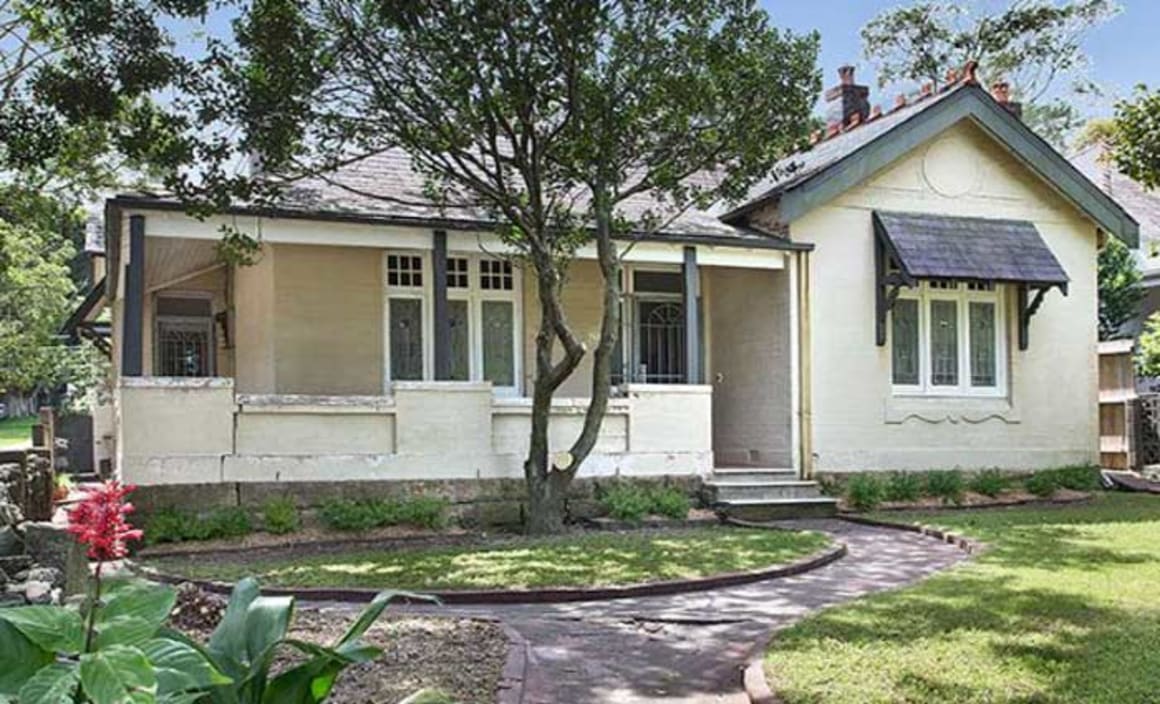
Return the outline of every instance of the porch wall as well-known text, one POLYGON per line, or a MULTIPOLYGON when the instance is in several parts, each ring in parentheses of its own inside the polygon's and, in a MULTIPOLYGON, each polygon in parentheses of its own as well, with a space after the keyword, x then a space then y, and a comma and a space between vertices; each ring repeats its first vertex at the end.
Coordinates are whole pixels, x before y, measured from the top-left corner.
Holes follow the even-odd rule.
MULTIPOLYGON (((117 390, 119 417, 118 465, 122 480, 140 485, 361 480, 521 479, 531 409, 523 399, 494 399, 487 383, 421 382, 395 384, 392 396, 256 396, 236 394, 231 379, 189 380, 142 378, 124 380, 117 390)), ((627 397, 614 399, 594 452, 582 469, 585 476, 705 475, 713 467, 710 429, 711 389, 706 386, 630 386, 627 397)), ((552 452, 565 451, 577 432, 585 404, 581 400, 563 399, 553 407, 552 452)))

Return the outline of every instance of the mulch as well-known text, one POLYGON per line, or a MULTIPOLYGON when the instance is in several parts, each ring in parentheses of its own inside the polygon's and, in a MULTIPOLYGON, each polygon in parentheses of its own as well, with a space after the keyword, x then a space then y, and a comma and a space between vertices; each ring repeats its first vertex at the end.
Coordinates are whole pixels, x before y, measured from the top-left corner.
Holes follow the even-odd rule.
MULTIPOLYGON (((389 609, 367 632, 363 641, 378 646, 384 651, 376 660, 349 668, 341 675, 328 701, 333 704, 391 704, 423 689, 439 690, 461 704, 490 703, 495 701, 511 643, 501 624, 489 620, 419 616, 392 616, 389 609)), ((172 622, 173 626, 202 641, 206 640, 221 617, 224 599, 183 585, 172 622)), ((331 643, 343 634, 359 612, 348 608, 303 607, 296 609, 290 637, 323 644, 331 643)), ((287 649, 275 661, 275 669, 292 665, 296 658, 294 651, 287 649)))

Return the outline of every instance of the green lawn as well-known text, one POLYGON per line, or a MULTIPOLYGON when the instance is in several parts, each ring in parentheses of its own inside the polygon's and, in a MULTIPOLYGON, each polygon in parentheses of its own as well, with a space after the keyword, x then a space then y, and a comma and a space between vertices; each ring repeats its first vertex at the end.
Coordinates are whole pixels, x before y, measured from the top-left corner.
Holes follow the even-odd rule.
POLYGON ((991 549, 972 561, 907 589, 872 596, 823 612, 778 635, 766 656, 766 673, 786 702, 1058 702, 1123 704, 1160 701, 1160 497, 1108 493, 1091 505, 1062 508, 996 510, 877 516, 889 520, 911 520, 953 528, 991 544, 991 549))
POLYGON ((27 417, 0 419, 0 449, 15 449, 31 445, 31 428, 37 421, 36 416, 27 416, 27 417))
POLYGON ((472 547, 345 551, 334 554, 283 557, 274 559, 244 557, 208 561, 205 556, 156 559, 145 564, 189 577, 234 581, 245 575, 256 575, 267 585, 391 588, 417 590, 432 589, 620 585, 667 579, 690 578, 784 564, 827 546, 828 539, 817 533, 736 529, 716 527, 672 532, 610 533, 586 534, 547 539, 518 539, 488 548, 472 547))

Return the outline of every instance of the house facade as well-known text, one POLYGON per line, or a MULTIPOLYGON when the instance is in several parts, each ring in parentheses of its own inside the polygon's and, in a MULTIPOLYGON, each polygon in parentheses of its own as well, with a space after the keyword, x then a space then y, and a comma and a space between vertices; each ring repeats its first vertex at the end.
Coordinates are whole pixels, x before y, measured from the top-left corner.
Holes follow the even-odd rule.
MULTIPOLYGON (((770 469, 801 483, 822 472, 950 468, 1029 469, 1097 461, 1096 255, 1108 236, 1135 244, 1138 226, 1116 203, 1021 123, 1013 106, 976 85, 972 76, 901 99, 887 112, 871 108, 851 69, 828 94, 838 117, 810 150, 788 157, 743 205, 684 213, 661 233, 625 240, 624 323, 613 399, 595 450, 581 475, 709 478, 723 468, 770 469)), ((101 435, 122 479, 147 486, 311 484, 351 481, 519 480, 527 447, 534 336, 539 318, 533 280, 493 234, 494 223, 398 202, 415 200, 423 188, 404 157, 388 151, 320 181, 295 185, 279 208, 234 211, 199 222, 163 195, 125 194, 106 202, 107 275, 103 305, 112 309, 113 411, 101 435), (253 266, 227 266, 214 248, 225 225, 251 233, 264 245, 253 266), (366 197, 368 191, 400 197, 394 203, 366 197)), ((601 282, 593 251, 581 249, 564 288, 566 315, 591 348, 599 332, 601 282)), ((579 429, 591 380, 587 360, 560 389, 552 410, 553 447, 565 450, 579 429)))

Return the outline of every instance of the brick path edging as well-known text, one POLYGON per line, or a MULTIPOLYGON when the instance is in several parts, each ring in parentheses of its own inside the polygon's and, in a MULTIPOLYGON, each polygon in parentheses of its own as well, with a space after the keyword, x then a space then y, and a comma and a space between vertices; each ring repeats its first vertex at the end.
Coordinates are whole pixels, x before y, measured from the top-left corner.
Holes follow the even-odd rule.
POLYGON ((502 628, 509 641, 509 645, 507 655, 496 694, 496 704, 523 704, 525 697, 525 691, 531 646, 525 638, 517 631, 502 621, 497 621, 498 625, 502 628))
MULTIPOLYGON (((985 545, 961 535, 931 526, 899 523, 878 520, 860 516, 843 514, 838 516, 839 520, 867 526, 913 533, 930 537, 955 546, 969 555, 975 555, 985 549, 985 545)), ((756 653, 742 670, 742 685, 751 704, 780 704, 780 700, 769 684, 763 666, 764 654, 775 635, 772 636, 756 653)), ((749 524, 745 527, 761 527, 760 524, 749 524)))
MULTIPOLYGON (((795 576, 821 568, 845 556, 848 547, 839 543, 814 554, 790 563, 773 567, 684 580, 667 580, 636 585, 584 588, 554 588, 515 590, 460 590, 423 592, 448 605, 533 604, 591 601, 660 596, 717 589, 773 579, 795 576)), ((262 587, 263 594, 275 596, 292 596, 303 600, 351 603, 368 603, 382 590, 359 588, 312 588, 262 587)), ((149 579, 166 584, 191 583, 209 592, 228 595, 233 589, 233 583, 188 578, 164 573, 135 564, 134 569, 149 579)))

